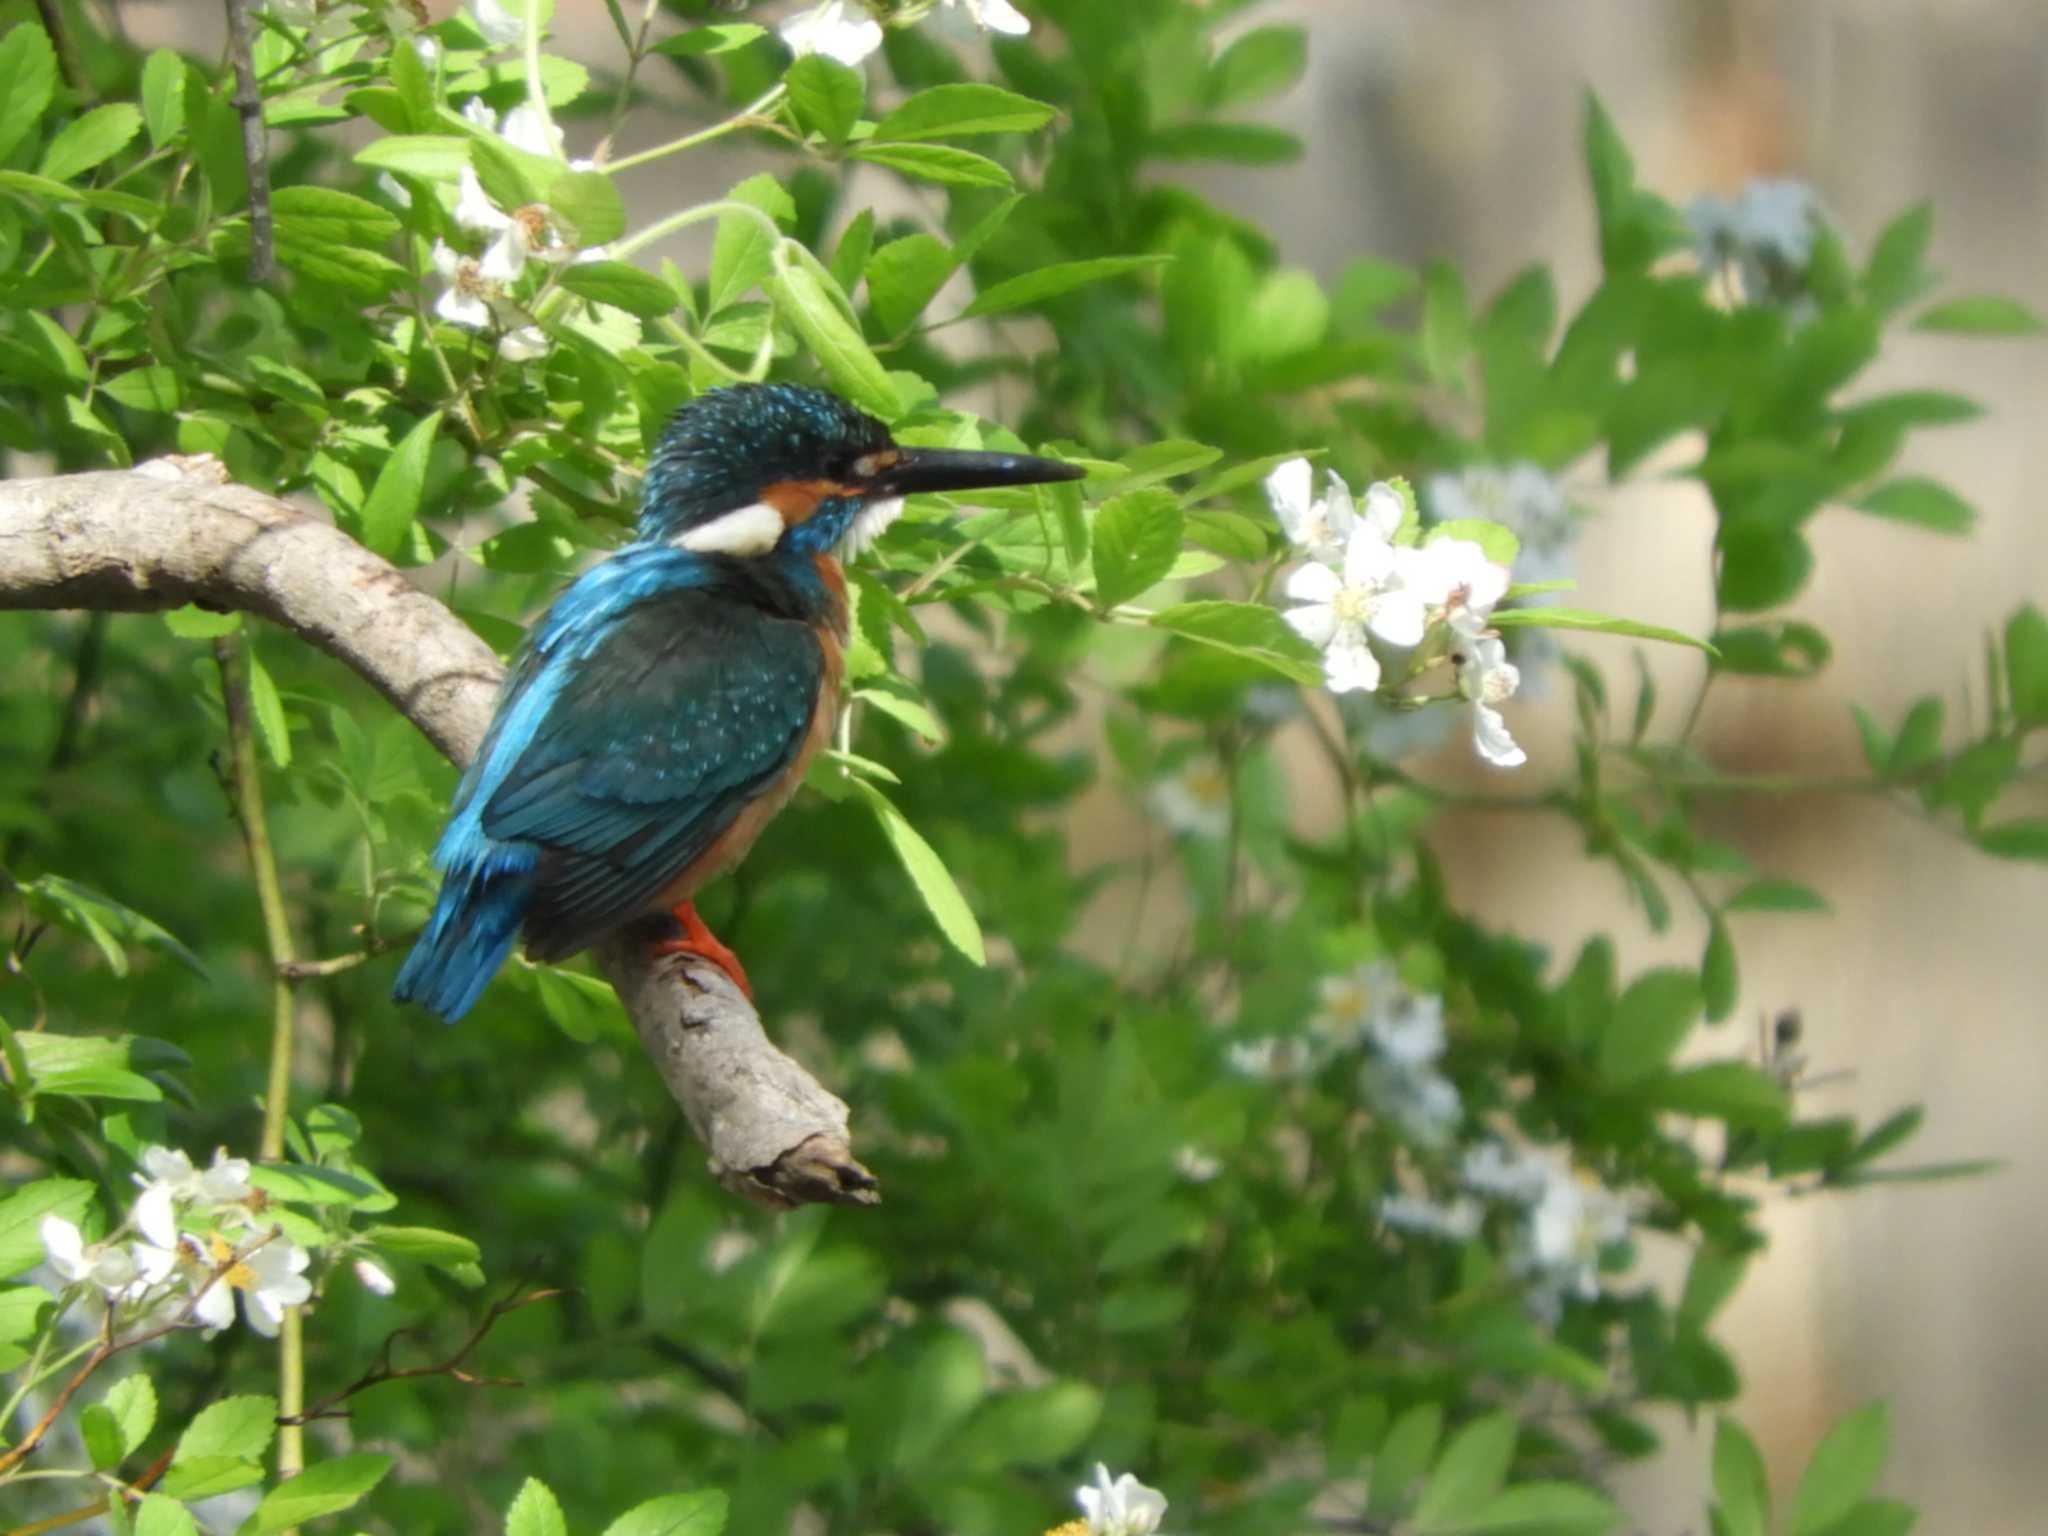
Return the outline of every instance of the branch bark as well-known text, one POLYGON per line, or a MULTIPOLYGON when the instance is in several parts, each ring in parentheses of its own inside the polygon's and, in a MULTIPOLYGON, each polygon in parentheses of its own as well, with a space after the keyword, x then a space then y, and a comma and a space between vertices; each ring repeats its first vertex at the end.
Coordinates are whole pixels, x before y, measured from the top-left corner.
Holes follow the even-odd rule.
MULTIPOLYGON (((228 484, 218 462, 204 458, 157 460, 132 472, 100 472, 0 482, 0 608, 145 612, 196 604, 259 615, 350 666, 457 764, 466 763, 484 737, 503 668, 492 651, 441 603, 412 587, 399 571, 331 526, 264 494, 228 484)), ((642 1043, 709 1155, 713 1172, 728 1188, 773 1208, 820 1202, 864 1204, 877 1200, 876 1182, 849 1150, 847 1106, 768 1040, 755 1009, 715 965, 686 955, 650 961, 639 947, 615 938, 599 948, 598 959, 634 1022, 642 1043)))

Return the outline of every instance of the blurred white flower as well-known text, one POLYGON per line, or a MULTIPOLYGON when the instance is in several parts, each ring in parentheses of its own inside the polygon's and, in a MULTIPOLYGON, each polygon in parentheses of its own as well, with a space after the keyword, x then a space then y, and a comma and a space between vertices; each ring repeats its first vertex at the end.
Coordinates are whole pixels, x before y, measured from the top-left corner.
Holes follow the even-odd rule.
POLYGON ((1578 531, 1560 482, 1532 463, 1519 462, 1503 467, 1484 465, 1470 467, 1455 475, 1435 475, 1427 482, 1428 502, 1437 521, 1484 519, 1499 523, 1514 533, 1520 545, 1514 565, 1517 579, 1531 583, 1568 579, 1573 568, 1569 553, 1578 531))
POLYGON ((563 152, 561 130, 529 102, 520 104, 506 113, 499 126, 498 133, 514 147, 543 158, 560 159, 563 152))
POLYGON ((1211 756, 1200 756, 1187 761, 1175 774, 1152 785, 1146 798, 1151 809, 1173 834, 1218 840, 1228 833, 1231 814, 1231 782, 1221 763, 1211 756))
POLYGON ((1317 1066, 1318 1054, 1306 1039, 1297 1036, 1283 1037, 1268 1036, 1232 1042, 1227 1046, 1226 1058, 1231 1069, 1243 1077, 1272 1080, 1300 1076, 1317 1066))
POLYGON ((1443 1056, 1446 1044, 1442 998, 1436 995, 1416 995, 1396 986, 1383 994, 1367 1020, 1366 1033, 1378 1055, 1394 1067, 1416 1069, 1431 1065, 1443 1056))
POLYGON ((1391 645, 1416 646, 1424 636, 1426 599, 1408 584, 1416 551, 1391 545, 1378 520, 1369 517, 1353 526, 1346 544, 1341 574, 1320 563, 1304 564, 1291 575, 1284 591, 1297 605, 1283 617, 1308 642, 1324 652, 1325 683, 1335 693, 1378 687, 1381 666, 1368 645, 1368 632, 1391 645))
POLYGON ((80 1227, 66 1218, 53 1214, 43 1217, 39 1230, 49 1264, 66 1283, 90 1282, 109 1299, 120 1299, 129 1293, 142 1274, 130 1252, 111 1242, 85 1243, 80 1227))
POLYGON ((1319 1006, 1308 1022, 1311 1031, 1338 1048, 1348 1048, 1362 1043, 1376 999, 1396 984, 1392 969, 1383 962, 1368 962, 1342 974, 1323 977, 1318 984, 1319 1006))
POLYGON ((1627 1205, 1606 1188, 1581 1176, 1561 1157, 1552 1167, 1543 1190, 1527 1216, 1522 1246, 1514 1265, 1529 1286, 1528 1299, 1537 1313, 1555 1319, 1566 1296, 1592 1299, 1599 1295, 1598 1266, 1602 1249, 1629 1236, 1631 1220, 1627 1205))
POLYGON ((431 257, 436 270, 448 285, 433 306, 435 314, 451 323, 473 329, 484 329, 492 323, 492 313, 487 299, 493 287, 482 277, 477 260, 457 252, 442 241, 436 240, 431 257))
POLYGON ((513 0, 516 10, 509 8, 499 0, 474 0, 472 13, 475 24, 489 46, 495 49, 509 47, 522 41, 525 30, 525 13, 523 0, 513 0))
POLYGON ((782 39, 795 55, 821 54, 849 66, 857 66, 881 47, 885 36, 879 22, 864 13, 850 0, 824 0, 823 4, 784 21, 778 29, 782 39))
POLYGON ((1380 1219, 1388 1226, 1397 1230, 1431 1236, 1451 1241, 1465 1241, 1478 1234, 1483 1218, 1483 1208, 1468 1196, 1459 1196, 1447 1203, 1440 1203, 1421 1197, 1397 1194, 1383 1197, 1379 1206, 1380 1219))
POLYGON ((498 116, 481 96, 473 96, 464 102, 459 115, 473 126, 487 133, 498 133, 498 116))
POLYGON ((396 1283, 390 1273, 369 1258, 359 1257, 352 1261, 352 1269, 360 1283, 368 1290, 381 1297, 387 1297, 395 1293, 396 1283))
POLYGON ((1508 731, 1504 717, 1495 706, 1512 696, 1521 682, 1519 668, 1507 661, 1503 641, 1483 628, 1483 621, 1465 616, 1453 616, 1454 647, 1452 654, 1461 694, 1472 702, 1475 749, 1484 760, 1499 767, 1517 767, 1527 762, 1527 757, 1508 731))
POLYGON ((412 46, 418 59, 428 70, 437 69, 442 56, 442 48, 438 40, 423 34, 416 34, 412 40, 412 46))
POLYGON ((1414 1142, 1433 1147, 1449 1143, 1464 1121, 1464 1105, 1455 1085, 1432 1067, 1403 1068, 1375 1060, 1363 1072, 1366 1095, 1378 1115, 1399 1125, 1414 1142))
POLYGON ((983 29, 1016 36, 1029 34, 1031 23, 1006 0, 941 0, 949 8, 957 4, 983 29))
POLYGON ((528 324, 506 332, 499 338, 498 354, 508 362, 518 363, 533 360, 545 355, 548 350, 548 336, 538 325, 528 324))
POLYGON ((174 1249, 179 1236, 175 1208, 178 1204, 196 1204, 209 1210, 224 1205, 238 1205, 249 1200, 254 1192, 249 1182, 250 1163, 245 1159, 228 1157, 224 1149, 217 1148, 210 1167, 204 1172, 197 1171, 188 1156, 180 1150, 158 1145, 145 1148, 141 1157, 143 1174, 135 1177, 142 1190, 133 1210, 134 1225, 150 1243, 161 1249, 174 1249))
POLYGON ((1696 259, 1703 270, 1713 274, 1733 263, 1739 272, 1742 296, 1747 302, 1794 301, 1804 298, 1804 279, 1823 220, 1818 196, 1810 185, 1792 178, 1750 181, 1732 202, 1706 193, 1692 201, 1685 216, 1694 239, 1696 259))
POLYGON ((1168 1506, 1164 1494, 1141 1483, 1130 1473, 1121 1474, 1112 1484, 1105 1464, 1097 1463, 1093 1484, 1076 1490, 1076 1500, 1086 1516, 1089 1536, 1149 1536, 1157 1530, 1168 1506))
POLYGON ((1176 1171, 1182 1178, 1194 1183, 1204 1183, 1213 1179, 1222 1169, 1221 1160, 1203 1152, 1193 1144, 1183 1144, 1176 1151, 1174 1161, 1176 1171))
POLYGON ((1466 1152, 1460 1164, 1459 1180, 1468 1190, 1490 1197, 1528 1205, 1539 1199, 1550 1181, 1550 1166, 1547 1161, 1491 1140, 1479 1142, 1466 1152))

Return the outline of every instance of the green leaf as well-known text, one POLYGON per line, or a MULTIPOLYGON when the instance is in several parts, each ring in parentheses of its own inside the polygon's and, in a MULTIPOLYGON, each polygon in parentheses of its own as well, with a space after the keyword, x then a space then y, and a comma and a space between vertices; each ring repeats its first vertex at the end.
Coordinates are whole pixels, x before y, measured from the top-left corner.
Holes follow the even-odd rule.
POLYGON ((1984 827, 1974 834, 1973 840, 1979 848, 1998 857, 2034 861, 2048 861, 2048 818, 2024 818, 1984 827))
POLYGON ((160 616, 167 630, 177 638, 191 640, 215 639, 239 631, 243 625, 243 616, 240 612, 220 613, 188 604, 180 608, 165 611, 160 616))
POLYGON ((560 170, 553 160, 519 148, 499 138, 479 135, 468 142, 468 158, 479 185, 491 204, 505 215, 542 201, 542 191, 560 170))
POLYGON ((1668 628, 1590 612, 1553 607, 1495 610, 1491 621, 1497 628, 1558 628, 1628 636, 1693 647, 1711 653, 1713 648, 1708 642, 1668 628))
POLYGON ((1916 329, 1974 335, 2025 335, 2038 333, 2044 328, 2041 320, 2026 306, 2015 300, 1994 296, 1978 296, 1949 301, 1932 307, 1920 314, 1914 322, 1916 329))
MULTIPOLYGON (((141 80, 141 94, 144 119, 152 146, 159 149, 185 129, 187 70, 184 61, 171 49, 159 48, 150 54, 144 65, 141 80)), ((0 63, 0 78, 14 79, 0 63)), ((0 148, 0 159, 4 159, 6 151, 0 148)))
POLYGON ((1443 539, 1458 539, 1478 544, 1489 560, 1502 565, 1511 565, 1520 551, 1519 541, 1511 530, 1501 524, 1482 518, 1451 519, 1432 526, 1423 543, 1430 544, 1443 539))
MULTIPOLYGON (((365 199, 325 187, 309 185, 285 185, 273 191, 276 251, 280 264, 306 278, 341 288, 360 297, 379 298, 407 276, 403 267, 370 248, 390 241, 402 227, 392 213, 365 199)), ((247 229, 237 232, 242 248, 247 249, 247 229)))
POLYGON ((1452 1437, 1428 1479, 1412 1516, 1417 1532, 1458 1530, 1500 1491, 1513 1458, 1518 1432, 1513 1414, 1501 1410, 1467 1424, 1452 1437))
POLYGON ((919 699, 894 692, 881 687, 855 689, 853 696, 897 720, 930 743, 937 744, 945 739, 944 729, 928 707, 919 699))
POLYGON ((463 168, 471 164, 471 146, 482 141, 451 135, 391 135, 374 141, 354 153, 354 163, 366 169, 406 175, 429 181, 451 183, 457 181, 463 168))
POLYGON ((158 1486, 165 1495, 179 1500, 197 1500, 240 1489, 261 1482, 264 1476, 262 1467, 250 1459, 221 1455, 210 1455, 181 1460, 173 1465, 158 1486))
POLYGON ((760 219, 735 212, 720 215, 707 277, 706 313, 715 313, 738 300, 769 276, 778 239, 760 219))
POLYGON ((1762 879, 1746 885, 1724 904, 1723 912, 1763 911, 1776 912, 1825 912, 1830 909, 1824 898, 1804 884, 1784 879, 1762 879))
POLYGON ((1367 1514, 1378 1516, 1393 1514, 1406 1508, 1409 1489, 1431 1463, 1442 1431, 1443 1411, 1438 1403, 1421 1403, 1403 1412, 1389 1430, 1371 1463, 1367 1514))
POLYGON ((131 409, 160 414, 177 411, 182 400, 176 371, 164 365, 151 364, 132 368, 103 379, 99 388, 104 395, 131 409))
POLYGON ((1172 259, 1165 255, 1107 257, 1051 264, 999 282, 981 291, 959 316, 964 319, 1030 307, 1079 288, 1157 266, 1172 259))
POLYGON ((753 23, 725 23, 697 26, 663 40, 655 45, 655 51, 674 57, 709 56, 737 50, 767 35, 767 29, 753 23))
POLYGON ((1302 77, 1307 65, 1309 39, 1305 28, 1268 24, 1246 31, 1218 56, 1209 69, 1204 93, 1210 106, 1221 109, 1248 106, 1290 89, 1302 77))
POLYGON ((1462 273, 1450 263, 1440 259, 1431 261, 1425 269, 1421 345, 1424 368, 1435 382, 1462 392, 1464 385, 1463 370, 1473 346, 1471 315, 1462 273))
POLYGON ((0 40, 0 81, 6 81, 6 89, 0 92, 0 162, 4 162, 33 131, 53 99, 58 77, 56 55, 47 35, 33 22, 20 22, 0 40))
POLYGON ((861 208, 847 224, 840 237, 827 264, 834 281, 850 295, 862 278, 874 249, 875 217, 873 208, 861 208))
POLYGON ((1217 600, 1205 600, 1176 605, 1153 613, 1151 626, 1260 663, 1294 682, 1312 687, 1322 681, 1322 670, 1313 650, 1288 626, 1278 612, 1263 605, 1217 600))
POLYGON ((1913 524, 1940 533, 1967 534, 1975 521, 1975 512, 1960 496, 1939 482, 1923 477, 1901 477, 1872 490, 1854 503, 1858 509, 1877 516, 1913 524))
POLYGON ((1676 1315, 1681 1327, 1703 1330, 1737 1289, 1748 1269, 1751 1254, 1731 1251, 1709 1244, 1697 1250, 1690 1266, 1676 1315))
POLYGON ((1883 312, 1893 312, 1916 298, 1933 280, 1924 265, 1933 234, 1933 213, 1931 205, 1924 202, 1897 216, 1879 235, 1863 278, 1864 291, 1870 302, 1883 312))
POLYGON ((262 1457, 274 1433, 278 1402, 265 1394, 227 1397, 199 1411, 180 1437, 174 1459, 174 1466, 205 1458, 232 1458, 251 1462, 262 1457))
POLYGON ((40 917, 63 924, 87 935, 98 946, 116 974, 125 976, 128 969, 124 946, 137 944, 173 956, 203 979, 208 974, 195 954, 155 920, 93 889, 58 875, 43 875, 18 887, 40 917))
POLYGON ((1700 975, 1700 985, 1705 1018, 1709 1024, 1723 1022, 1733 1011, 1739 999, 1739 976, 1737 958, 1727 927, 1718 915, 1710 917, 1708 939, 1703 953, 1700 975))
POLYGON ((154 1428, 158 1407, 154 1386, 147 1375, 137 1372, 115 1383, 107 1394, 102 1404, 118 1428, 121 1438, 123 1455, 131 1454, 140 1448, 154 1428))
POLYGON ((368 1212, 387 1210, 395 1203, 395 1197, 366 1175, 318 1165, 286 1163, 266 1163, 253 1167, 248 1178, 252 1184, 277 1200, 304 1204, 344 1206, 368 1212))
POLYGON ((281 769, 290 767, 292 753, 288 724, 280 694, 266 667, 252 648, 247 653, 250 699, 252 712, 267 753, 275 766, 281 769))
POLYGON ((2004 663, 2013 716, 2022 727, 2048 725, 2048 620, 2031 603, 2016 611, 2007 623, 2004 634, 2004 663))
POLYGON ((1720 629, 1711 637, 1711 644, 1718 653, 1713 663, 1716 670, 1733 674, 1795 678, 1813 677, 1831 661, 1832 647, 1824 634, 1811 624, 1789 620, 1720 629))
POLYGON ((566 1522, 558 1501, 550 1489, 537 1478, 528 1476, 507 1511, 505 1536, 568 1536, 566 1522))
POLYGON ((1177 498, 1170 491, 1154 488, 1128 492, 1103 503, 1094 518, 1092 556, 1098 605, 1112 608, 1144 592, 1168 574, 1180 554, 1183 521, 1177 498))
POLYGON ((862 777, 851 781, 867 800, 887 838, 925 902, 942 934, 967 958, 978 966, 987 963, 981 929, 961 892, 935 851, 878 788, 862 777))
POLYGON ((28 1359, 28 1352, 18 1347, 40 1330, 47 1312, 55 1304, 51 1294, 38 1285, 0 1287, 0 1370, 11 1370, 28 1359))
POLYGON ((610 242, 624 233, 627 221, 623 201, 613 177, 596 171, 563 170, 547 186, 546 203, 556 217, 572 231, 575 245, 585 248, 610 242))
POLYGON ((951 146, 926 143, 878 143, 871 141, 855 146, 850 152, 853 158, 892 169, 906 176, 948 186, 1011 189, 1014 184, 1009 172, 997 162, 979 154, 951 146))
POLYGON ((559 280, 562 287, 582 298, 622 309, 639 317, 653 319, 671 314, 678 306, 678 295, 666 280, 624 261, 573 262, 561 269, 559 280))
POLYGON ((133 1513, 133 1536, 198 1536, 198 1528, 192 1513, 178 1500, 160 1492, 152 1492, 144 1497, 133 1513))
POLYGON ((131 1037, 72 1036, 46 1032, 21 1033, 14 1040, 27 1069, 29 1087, 37 1094, 61 1094, 84 1098, 104 1098, 148 1102, 160 1102, 164 1093, 155 1083, 130 1069, 131 1037))
POLYGON ((1792 1505, 1787 1536, 1818 1536, 1850 1511, 1868 1492, 1883 1466, 1888 1446, 1888 1415, 1884 1403, 1873 1403, 1844 1417, 1818 1446, 1802 1477, 1792 1505))
POLYGON ((947 83, 920 91, 882 118, 874 130, 873 141, 907 141, 1016 132, 1030 133, 1045 125, 1055 115, 1052 106, 992 85, 977 83, 947 83))
POLYGON ((1018 1391, 990 1398, 955 1440, 949 1456, 963 1468, 977 1470, 1021 1465, 1042 1467, 1062 1460, 1083 1445, 1102 1417, 1102 1393, 1080 1381, 1059 1381, 1043 1387, 1018 1391))
POLYGON ((865 80, 858 71, 822 54, 813 53, 797 59, 785 76, 789 102, 803 130, 817 133, 833 145, 844 144, 860 116, 865 99, 865 80))
POLYGON ((48 143, 36 173, 60 182, 68 182, 99 165, 123 149, 143 129, 142 111, 126 101, 96 107, 66 126, 48 143))
POLYGON ((106 1473, 120 1464, 127 1451, 119 1425, 112 1413, 103 1404, 92 1404, 80 1413, 78 1428, 93 1468, 106 1473))
POLYGON ((893 384, 859 332, 849 322, 825 285, 831 280, 801 248, 788 243, 789 263, 763 282, 776 307, 812 351, 834 386, 855 404, 889 421, 902 410, 893 384))
POLYGON ((1194 121, 1155 129, 1146 144, 1149 155, 1172 160, 1215 160, 1248 165, 1282 164, 1301 158, 1303 142, 1293 134, 1265 124, 1216 121, 1194 121))
POLYGON ((884 336, 895 337, 909 329, 954 271, 954 252, 942 241, 928 233, 916 233, 881 246, 869 258, 865 267, 869 298, 877 325, 884 336))
POLYGON ((1525 1483, 1503 1491, 1460 1528, 1461 1536, 1603 1536, 1621 1521, 1622 1513, 1604 1494, 1580 1484, 1558 1481, 1525 1483))
POLYGON ((444 1269, 480 1263, 482 1255, 478 1245, 466 1237, 427 1227, 375 1225, 363 1230, 362 1237, 392 1255, 416 1260, 444 1269))
POLYGON ((51 1178, 23 1185, 0 1201, 0 1279, 12 1278, 42 1263, 47 1256, 39 1228, 46 1217, 54 1215, 80 1225, 92 1198, 93 1186, 82 1180, 51 1178))
POLYGON ((1730 1124, 1768 1129, 1783 1125, 1790 1117, 1790 1102, 1782 1086, 1768 1074, 1742 1062, 1715 1062, 1653 1077, 1633 1095, 1647 1107, 1700 1118, 1720 1119, 1730 1124))
POLYGON ((1666 1065, 1700 1014, 1703 1002, 1699 980, 1688 970, 1665 968, 1646 973, 1630 985, 1618 1000, 1616 1018, 1600 1042, 1600 1076, 1612 1084, 1625 1085, 1642 1079, 1666 1065))
POLYGON ((1753 1440, 1734 1420, 1723 1418, 1717 1424, 1712 1456, 1713 1485, 1719 1519, 1716 1529, 1720 1536, 1769 1536, 1770 1506, 1769 1488, 1764 1462, 1753 1440))
POLYGON ((636 1506, 606 1528, 604 1536, 719 1536, 726 1522, 728 1499, 724 1492, 715 1489, 661 1496, 636 1506))
POLYGON ((410 533, 420 509, 432 448, 442 414, 435 410, 412 427, 381 465, 363 507, 359 536, 365 547, 390 559, 410 544, 410 533))
POLYGON ((323 1460, 268 1492, 251 1518, 258 1533, 278 1532, 353 1506, 388 1474, 395 1458, 381 1453, 355 1453, 323 1460))
POLYGON ((1887 778, 1902 778, 1917 773, 1933 764, 1940 758, 1945 712, 1943 701, 1938 697, 1930 696, 1918 700, 1910 707, 1899 728, 1885 771, 1887 778))

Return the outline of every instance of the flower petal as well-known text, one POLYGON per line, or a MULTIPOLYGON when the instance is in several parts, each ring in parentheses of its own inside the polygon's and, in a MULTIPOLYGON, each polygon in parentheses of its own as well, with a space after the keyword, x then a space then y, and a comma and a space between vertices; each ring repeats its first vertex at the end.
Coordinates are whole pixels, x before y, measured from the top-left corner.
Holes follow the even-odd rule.
POLYGON ((1331 644, 1326 651, 1324 660, 1326 685, 1334 693, 1376 689, 1380 678, 1380 665, 1367 644, 1344 637, 1331 644))
POLYGON ((1327 648, 1335 638, 1339 626, 1334 608, 1327 604, 1313 604, 1289 610, 1282 615, 1285 620, 1305 641, 1319 649, 1327 648))
POLYGON ((1370 626, 1376 635, 1390 644, 1406 648, 1421 643, 1426 627, 1425 603, 1414 592, 1397 588, 1382 594, 1374 605, 1370 626))
POLYGON ((1319 563, 1310 562, 1298 568, 1289 576, 1284 590, 1286 596, 1294 601, 1323 604, 1332 603, 1342 590, 1344 584, 1333 570, 1319 563))
POLYGON ((1384 585, 1395 573, 1400 563, 1395 549, 1372 523, 1360 523, 1353 528, 1345 544, 1344 567, 1344 584, 1352 588, 1373 589, 1384 585))
POLYGON ((1368 491, 1361 519, 1387 539, 1391 540, 1405 518, 1405 506, 1399 494, 1386 482, 1375 482, 1368 491))
POLYGON ((178 1228, 173 1207, 173 1188, 168 1182, 156 1182, 146 1188, 138 1198, 133 1209, 134 1225, 150 1243, 159 1249, 170 1250, 176 1245, 178 1228))
POLYGON ((1480 756, 1491 764, 1502 767, 1518 767, 1527 762, 1526 753, 1513 741, 1500 712, 1483 703, 1475 703, 1473 708, 1475 748, 1480 756))

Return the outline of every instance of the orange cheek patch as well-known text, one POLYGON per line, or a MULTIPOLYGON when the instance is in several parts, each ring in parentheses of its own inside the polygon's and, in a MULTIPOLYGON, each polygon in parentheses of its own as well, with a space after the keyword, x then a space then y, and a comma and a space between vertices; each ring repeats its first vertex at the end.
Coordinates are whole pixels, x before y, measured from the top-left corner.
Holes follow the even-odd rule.
POLYGON ((860 495, 858 488, 846 486, 827 480, 777 482, 764 488, 758 497, 761 502, 774 508, 781 514, 785 527, 792 527, 807 521, 826 498, 860 495))

